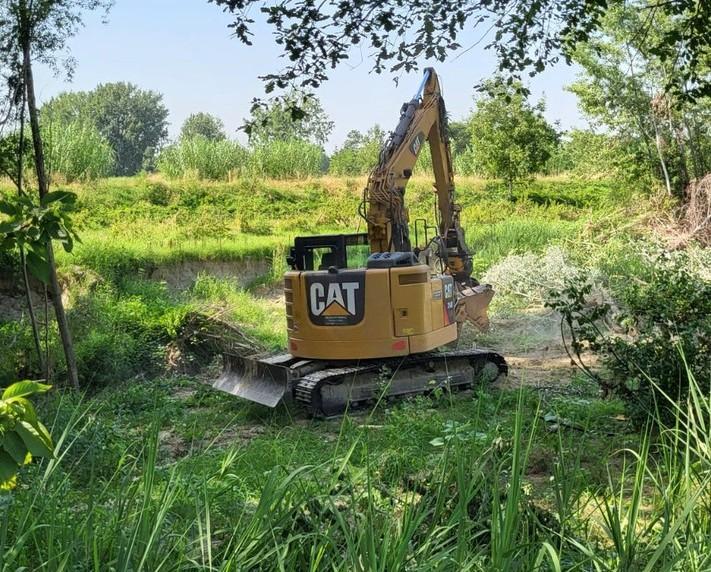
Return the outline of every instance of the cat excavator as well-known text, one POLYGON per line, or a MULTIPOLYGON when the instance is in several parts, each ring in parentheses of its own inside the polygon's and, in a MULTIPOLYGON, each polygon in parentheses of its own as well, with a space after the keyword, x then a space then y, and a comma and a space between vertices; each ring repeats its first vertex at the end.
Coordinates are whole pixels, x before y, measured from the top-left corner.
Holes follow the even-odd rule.
POLYGON ((315 417, 328 417, 381 400, 427 393, 437 388, 448 390, 465 389, 507 373, 507 363, 501 355, 485 349, 446 349, 457 342, 464 322, 469 322, 482 331, 488 328, 487 308, 495 292, 490 285, 478 283, 472 275, 472 260, 460 221, 461 208, 455 201, 455 189, 445 106, 438 77, 433 68, 427 68, 416 95, 402 106, 399 122, 380 152, 378 163, 370 174, 359 211, 368 228, 364 233, 296 237, 287 260, 291 269, 284 275, 284 298, 288 339, 287 351, 274 355, 241 355, 225 352, 223 373, 213 386, 239 397, 271 407, 286 399, 302 404, 315 417), (434 222, 418 218, 411 227, 404 192, 425 142, 430 147, 434 177, 434 222))

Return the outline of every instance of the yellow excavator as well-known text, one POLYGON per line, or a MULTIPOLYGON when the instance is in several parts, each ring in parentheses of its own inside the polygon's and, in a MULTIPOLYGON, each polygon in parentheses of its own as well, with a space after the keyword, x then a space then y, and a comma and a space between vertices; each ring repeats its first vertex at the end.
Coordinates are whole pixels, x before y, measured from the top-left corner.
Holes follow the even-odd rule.
POLYGON ((241 356, 225 353, 223 373, 214 385, 218 389, 273 408, 285 398, 303 404, 313 416, 330 417, 380 399, 423 394, 440 387, 449 390, 464 389, 507 373, 507 363, 501 355, 484 349, 450 350, 444 348, 458 340, 463 322, 468 321, 481 330, 488 329, 487 308, 494 294, 490 285, 479 284, 472 276, 472 261, 460 222, 461 207, 456 204, 446 111, 438 78, 433 68, 428 68, 414 98, 402 106, 399 123, 387 140, 365 188, 360 213, 367 223, 367 233, 296 237, 287 260, 291 268, 284 276, 284 295, 289 350, 276 355, 241 356), (426 141, 430 147, 434 174, 435 224, 418 218, 411 227, 404 193, 420 151, 426 141))

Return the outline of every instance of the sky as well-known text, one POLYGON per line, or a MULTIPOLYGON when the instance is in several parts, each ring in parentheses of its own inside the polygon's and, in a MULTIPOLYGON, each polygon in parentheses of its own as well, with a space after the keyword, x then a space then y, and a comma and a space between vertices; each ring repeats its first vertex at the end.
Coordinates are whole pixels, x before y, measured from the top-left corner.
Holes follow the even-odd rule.
MULTIPOLYGON (((232 36, 228 27, 232 16, 206 0, 116 0, 105 24, 100 13, 85 16, 85 25, 68 45, 76 66, 71 83, 41 66, 36 70, 36 89, 41 103, 64 91, 92 90, 99 83, 126 81, 163 94, 169 112, 169 136, 176 137, 184 120, 192 113, 206 111, 221 118, 229 135, 243 141, 247 139, 239 129, 249 112, 252 98, 265 96, 259 76, 279 70, 284 65, 267 24, 259 23, 254 28, 254 46, 245 46, 232 36)), ((376 123, 387 130, 394 128, 403 102, 411 98, 420 82, 421 71, 401 76, 397 85, 390 74, 377 74, 371 71, 372 64, 367 54, 357 50, 350 59, 330 74, 330 79, 315 92, 335 126, 326 148, 331 151, 341 143, 351 129, 366 130, 376 123)), ((421 61, 421 69, 431 64, 439 74, 449 115, 460 120, 472 110, 474 85, 494 72, 495 60, 492 53, 483 49, 483 43, 463 53, 455 54, 447 63, 421 61)), ((575 96, 564 89, 575 79, 575 70, 562 63, 533 79, 530 84, 533 99, 545 96, 547 104, 546 117, 551 122, 558 122, 563 129, 586 125, 577 108, 575 96)), ((473 36, 460 41, 465 47, 471 45, 477 38, 473 36)))

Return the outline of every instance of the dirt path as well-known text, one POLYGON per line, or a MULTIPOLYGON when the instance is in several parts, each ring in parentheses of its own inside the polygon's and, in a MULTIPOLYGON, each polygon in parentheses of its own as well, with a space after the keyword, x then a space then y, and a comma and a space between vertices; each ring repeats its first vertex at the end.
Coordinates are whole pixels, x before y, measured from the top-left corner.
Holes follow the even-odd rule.
POLYGON ((490 331, 485 334, 476 334, 467 327, 460 342, 460 347, 466 347, 472 344, 490 348, 504 355, 510 367, 509 377, 497 383, 501 387, 514 388, 522 384, 537 387, 563 386, 569 384, 577 370, 566 353, 560 334, 560 316, 551 310, 543 308, 533 308, 520 311, 505 317, 492 317, 490 331))

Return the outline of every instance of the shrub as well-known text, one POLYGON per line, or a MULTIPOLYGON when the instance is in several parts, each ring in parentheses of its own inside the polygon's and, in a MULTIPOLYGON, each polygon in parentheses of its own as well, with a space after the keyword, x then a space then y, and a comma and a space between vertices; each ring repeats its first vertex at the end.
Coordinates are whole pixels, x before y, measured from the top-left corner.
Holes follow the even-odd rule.
POLYGON ((146 190, 146 199, 152 204, 156 206, 169 206, 172 196, 171 188, 159 181, 148 183, 146 190))
POLYGON ((601 355, 609 371, 609 378, 593 374, 604 390, 621 396, 638 419, 661 408, 661 419, 673 419, 674 412, 668 401, 667 396, 678 403, 686 400, 689 389, 689 373, 697 379, 710 379, 711 367, 708 357, 711 350, 711 284, 690 270, 686 254, 680 253, 674 255, 664 254, 647 259, 641 275, 624 277, 617 290, 621 308, 615 313, 608 302, 590 302, 591 284, 579 278, 570 280, 563 289, 553 292, 549 306, 560 312, 572 335, 571 348, 578 358, 583 350, 589 349, 601 355), (686 357, 680 360, 680 352, 686 357))
POLYGON ((34 348, 29 324, 24 320, 0 322, 0 346, 4 349, 0 354, 0 385, 4 386, 21 376, 28 376, 38 371, 37 357, 34 348))
POLYGON ((581 274, 581 269, 572 264, 564 250, 559 246, 549 246, 542 255, 530 252, 522 254, 512 254, 492 266, 482 278, 483 282, 493 284, 497 292, 496 301, 498 306, 510 306, 536 304, 543 304, 550 290, 562 289, 568 281, 577 279, 581 274))
POLYGON ((132 280, 125 277, 120 290, 112 285, 102 285, 94 289, 90 296, 79 298, 71 312, 70 317, 76 340, 75 344, 80 377, 85 386, 97 387, 125 380, 137 374, 148 375, 159 372, 164 364, 162 360, 165 346, 175 335, 184 314, 184 306, 171 303, 162 285, 139 280, 132 280))

